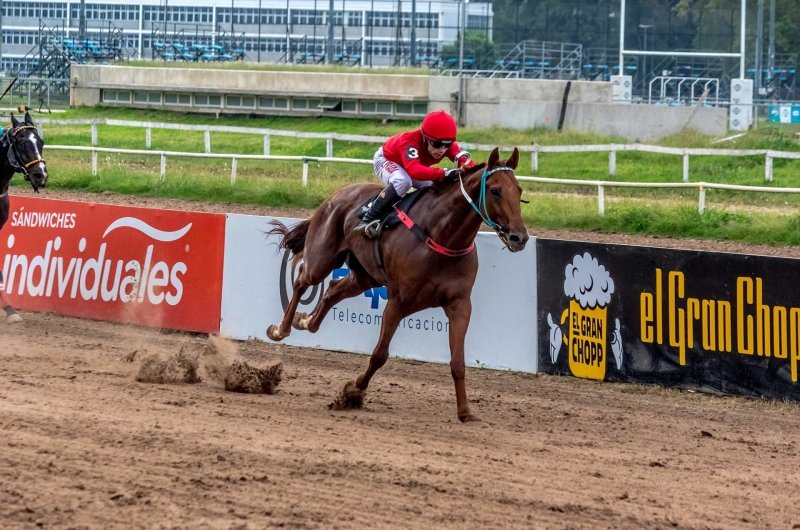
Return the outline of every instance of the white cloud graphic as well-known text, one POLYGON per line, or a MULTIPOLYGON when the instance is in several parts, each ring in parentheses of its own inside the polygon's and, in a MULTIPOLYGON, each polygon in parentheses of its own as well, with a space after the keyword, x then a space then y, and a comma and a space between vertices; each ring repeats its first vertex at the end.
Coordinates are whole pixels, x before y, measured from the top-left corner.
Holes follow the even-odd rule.
POLYGON ((598 260, 586 252, 582 256, 577 255, 573 258, 573 262, 566 267, 565 274, 564 291, 567 296, 575 298, 583 308, 607 305, 614 291, 614 283, 605 267, 599 264, 598 260))

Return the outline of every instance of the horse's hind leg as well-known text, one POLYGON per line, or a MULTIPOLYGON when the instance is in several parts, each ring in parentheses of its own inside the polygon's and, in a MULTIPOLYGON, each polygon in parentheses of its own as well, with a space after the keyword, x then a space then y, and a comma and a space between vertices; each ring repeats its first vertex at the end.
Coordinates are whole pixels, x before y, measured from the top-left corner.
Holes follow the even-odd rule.
POLYGON ((305 264, 299 265, 299 274, 293 285, 293 295, 283 317, 282 321, 278 326, 274 325, 270 325, 267 330, 267 337, 276 342, 281 341, 291 333, 291 325, 300 300, 307 290, 312 284, 307 277, 305 264))
POLYGON ((343 300, 351 298, 379 285, 376 281, 363 270, 359 263, 351 260, 349 263, 351 267, 351 273, 344 278, 331 281, 327 290, 312 315, 297 313, 292 324, 296 329, 309 331, 313 333, 317 332, 322 322, 330 309, 343 300))
POLYGON ((22 322, 22 318, 14 309, 11 304, 5 291, 5 285, 2 271, 0 271, 0 308, 2 308, 6 314, 6 323, 11 324, 22 322))

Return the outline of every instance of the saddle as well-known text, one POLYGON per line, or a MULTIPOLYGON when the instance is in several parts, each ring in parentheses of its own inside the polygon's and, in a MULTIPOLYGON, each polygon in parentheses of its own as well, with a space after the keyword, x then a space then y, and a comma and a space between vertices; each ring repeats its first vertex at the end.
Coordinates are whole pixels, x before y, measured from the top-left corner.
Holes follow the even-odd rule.
MULTIPOLYGON (((390 230, 404 223, 397 212, 407 214, 415 203, 431 188, 429 187, 423 187, 406 193, 401 200, 396 203, 393 208, 388 211, 380 218, 377 230, 377 236, 373 240, 373 252, 376 263, 381 270, 384 270, 383 253, 380 244, 381 237, 384 230, 390 230)), ((358 211, 355 216, 359 219, 363 219, 363 217, 369 209, 372 203, 377 197, 377 195, 368 200, 358 211)))
MULTIPOLYGON (((412 207, 431 187, 424 187, 407 192, 391 209, 380 218, 378 233, 395 228, 402 223, 397 213, 397 209, 407 214, 412 207)), ((355 216, 359 219, 363 219, 363 217, 369 209, 372 203, 377 197, 377 195, 368 200, 358 211, 355 216)))

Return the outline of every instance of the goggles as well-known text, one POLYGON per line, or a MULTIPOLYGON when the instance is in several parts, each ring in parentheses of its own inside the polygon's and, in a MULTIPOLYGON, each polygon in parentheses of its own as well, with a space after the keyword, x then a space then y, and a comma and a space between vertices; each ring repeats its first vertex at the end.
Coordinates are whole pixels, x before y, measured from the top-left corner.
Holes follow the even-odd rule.
POLYGON ((454 142, 450 141, 438 141, 428 140, 429 144, 434 148, 449 147, 454 142))

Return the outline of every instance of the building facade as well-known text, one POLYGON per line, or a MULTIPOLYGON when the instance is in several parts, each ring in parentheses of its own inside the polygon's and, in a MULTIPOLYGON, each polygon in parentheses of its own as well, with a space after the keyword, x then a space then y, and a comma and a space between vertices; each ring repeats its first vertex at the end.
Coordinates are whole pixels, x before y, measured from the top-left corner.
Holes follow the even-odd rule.
MULTIPOLYGON (((330 0, 161 0, 132 2, 128 0, 107 0, 103 3, 85 2, 86 37, 97 38, 104 32, 113 31, 122 35, 126 57, 137 59, 153 59, 154 43, 177 40, 188 46, 195 44, 209 46, 232 36, 245 53, 247 60, 266 62, 323 62, 331 29, 335 53, 331 61, 364 66, 379 66, 417 64, 437 66, 442 46, 456 42, 462 7, 466 6, 467 29, 483 31, 491 39, 493 13, 491 4, 442 1, 335 0, 331 11, 330 0), (416 53, 412 59, 412 18, 417 22, 414 26, 416 53)), ((75 2, 22 1, 2 1, 2 70, 16 69, 22 61, 32 61, 44 26, 70 38, 79 36, 81 3, 75 2)))

